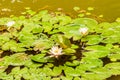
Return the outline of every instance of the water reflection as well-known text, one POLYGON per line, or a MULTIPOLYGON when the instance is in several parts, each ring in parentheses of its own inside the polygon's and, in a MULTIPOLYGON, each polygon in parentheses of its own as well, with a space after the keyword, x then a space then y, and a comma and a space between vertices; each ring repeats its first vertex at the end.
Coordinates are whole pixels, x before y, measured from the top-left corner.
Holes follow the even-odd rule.
POLYGON ((120 8, 119 10, 120 6, 120 0, 1 0, 0 3, 0 12, 1 17, 6 16, 8 16, 12 14, 16 15, 20 15, 23 10, 24 12, 24 7, 31 7, 33 10, 38 11, 41 9, 48 9, 54 11, 56 11, 58 7, 59 8, 63 8, 64 11, 68 13, 75 14, 73 11, 73 7, 76 6, 78 6, 82 8, 83 9, 85 9, 90 6, 95 7, 95 10, 92 12, 95 13, 97 15, 103 14, 105 19, 108 21, 112 21, 116 19, 116 18, 120 16, 120 8))

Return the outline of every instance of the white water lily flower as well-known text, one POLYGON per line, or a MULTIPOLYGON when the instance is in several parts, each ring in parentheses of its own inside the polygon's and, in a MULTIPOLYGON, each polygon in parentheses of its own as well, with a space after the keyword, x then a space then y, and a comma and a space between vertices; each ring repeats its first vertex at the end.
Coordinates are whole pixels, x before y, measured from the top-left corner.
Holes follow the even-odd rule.
POLYGON ((85 35, 88 33, 88 28, 86 27, 82 28, 79 29, 80 34, 85 35))
POLYGON ((6 25, 9 27, 13 26, 15 23, 15 21, 9 21, 6 25))
POLYGON ((50 51, 49 55, 50 53, 52 58, 53 57, 57 58, 61 55, 65 53, 62 52, 62 48, 60 48, 57 46, 53 46, 50 50, 50 51))

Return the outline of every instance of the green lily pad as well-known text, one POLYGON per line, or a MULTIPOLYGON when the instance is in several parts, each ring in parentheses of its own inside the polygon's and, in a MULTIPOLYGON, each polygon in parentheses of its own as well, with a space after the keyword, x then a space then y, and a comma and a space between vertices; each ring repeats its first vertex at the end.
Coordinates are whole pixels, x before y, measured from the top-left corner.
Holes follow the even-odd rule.
POLYGON ((9 40, 11 41, 7 42, 3 45, 2 46, 2 50, 6 50, 4 51, 9 50, 16 52, 19 52, 26 51, 26 49, 22 47, 24 47, 24 45, 22 46, 23 45, 18 43, 17 45, 17 42, 13 40, 9 40))
POLYGON ((80 26, 63 26, 65 27, 60 27, 59 30, 64 33, 65 37, 70 38, 74 37, 73 38, 73 40, 79 40, 81 37, 81 35, 79 31, 80 26))
POLYGON ((51 76, 59 76, 62 72, 62 67, 60 66, 58 67, 54 67, 52 71, 51 76))
POLYGON ((45 39, 40 38, 39 40, 35 40, 33 43, 34 48, 32 49, 35 51, 42 51, 42 50, 51 48, 53 45, 54 44, 51 40, 45 39))
POLYGON ((93 31, 93 28, 94 30, 98 23, 96 20, 88 18, 76 18, 75 21, 74 19, 72 23, 77 25, 81 25, 79 26, 84 25, 87 27, 90 28, 90 31, 93 31))
POLYGON ((86 79, 84 80, 103 80, 109 77, 111 76, 109 75, 104 74, 106 73, 101 74, 101 73, 96 74, 98 73, 87 72, 89 73, 85 73, 85 74, 81 76, 84 78, 86 79))
POLYGON ((120 54, 111 54, 107 57, 109 57, 111 61, 115 61, 120 60, 120 54))
POLYGON ((83 52, 83 53, 85 56, 93 58, 101 58, 107 56, 110 52, 109 48, 105 47, 106 46, 95 45, 93 46, 88 46, 84 49, 89 51, 83 52))
POLYGON ((77 66, 81 63, 79 62, 81 61, 73 60, 73 62, 66 62, 65 65, 68 66, 77 66))
POLYGON ((81 70, 83 67, 83 70, 90 70, 95 68, 99 68, 103 66, 103 64, 102 60, 98 59, 93 59, 88 57, 84 57, 84 59, 83 57, 80 63, 82 64, 80 64, 81 66, 81 70))
POLYGON ((102 40, 103 38, 99 35, 89 35, 84 38, 82 38, 82 41, 86 42, 87 41, 86 45, 87 44, 88 45, 92 45, 99 44, 102 40))
POLYGON ((120 64, 119 62, 113 62, 115 63, 111 63, 104 65, 106 66, 104 67, 109 69, 109 72, 111 72, 113 76, 114 75, 120 75, 120 66, 119 68, 120 64))
POLYGON ((17 53, 10 56, 11 57, 6 57, 5 60, 5 62, 9 64, 9 65, 16 66, 20 66, 25 64, 25 62, 30 58, 26 55, 28 54, 22 53, 17 53))
POLYGON ((79 76, 80 76, 80 72, 76 70, 71 67, 66 67, 64 71, 66 76, 76 76, 74 77, 79 76))
POLYGON ((59 24, 62 25, 67 25, 68 24, 72 21, 71 17, 67 16, 57 16, 58 20, 59 20, 59 24))
POLYGON ((65 49, 64 50, 65 54, 68 55, 72 53, 76 53, 76 50, 75 50, 71 48, 67 48, 65 49))
POLYGON ((47 54, 38 54, 36 55, 31 57, 32 60, 37 62, 46 63, 47 62, 47 58, 45 58, 45 55, 47 54))

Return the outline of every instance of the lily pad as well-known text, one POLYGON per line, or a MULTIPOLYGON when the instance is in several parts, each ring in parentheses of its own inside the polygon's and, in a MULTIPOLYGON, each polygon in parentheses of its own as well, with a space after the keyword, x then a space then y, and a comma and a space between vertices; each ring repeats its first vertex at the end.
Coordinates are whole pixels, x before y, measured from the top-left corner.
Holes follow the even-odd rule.
POLYGON ((88 46, 84 49, 89 51, 83 52, 83 53, 85 56, 93 58, 101 58, 107 56, 110 52, 109 48, 105 47, 106 46, 95 45, 93 46, 88 46))
POLYGON ((109 70, 112 74, 113 75, 120 75, 120 66, 119 68, 120 64, 119 62, 113 62, 115 63, 110 63, 105 65, 105 68, 108 68, 109 70))

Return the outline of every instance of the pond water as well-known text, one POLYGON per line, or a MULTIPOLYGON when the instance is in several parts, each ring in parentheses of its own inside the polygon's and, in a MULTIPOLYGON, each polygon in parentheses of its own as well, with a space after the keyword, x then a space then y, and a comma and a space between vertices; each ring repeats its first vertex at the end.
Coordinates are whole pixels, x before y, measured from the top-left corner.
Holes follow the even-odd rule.
MULTIPOLYGON (((0 17, 3 17, 13 15, 17 15, 15 16, 21 15, 22 12, 25 11, 25 7, 31 7, 32 10, 38 11, 43 9, 47 9, 51 11, 57 11, 58 8, 62 8, 65 13, 69 13, 74 15, 76 14, 73 9, 73 7, 78 6, 82 9, 85 9, 90 6, 90 7, 94 7, 94 11, 92 13, 96 14, 97 15, 102 15, 100 14, 104 15, 104 19, 110 22, 115 21, 116 18, 119 17, 120 17, 120 0, 0 0, 0 17)), ((114 76, 108 79, 106 80, 120 80, 120 76, 114 76)))
POLYGON ((0 0, 0 17, 7 16, 12 15, 10 14, 16 15, 20 15, 23 10, 24 12, 24 8, 27 7, 31 7, 32 10, 38 11, 42 9, 48 9, 54 11, 58 10, 56 9, 58 8, 62 8, 64 12, 69 13, 74 15, 76 13, 73 11, 73 7, 75 6, 79 6, 81 9, 85 9, 90 6, 95 8, 93 12, 91 12, 97 15, 101 15, 102 14, 104 15, 104 19, 111 22, 112 21, 113 21, 118 17, 120 17, 120 0, 0 0))

